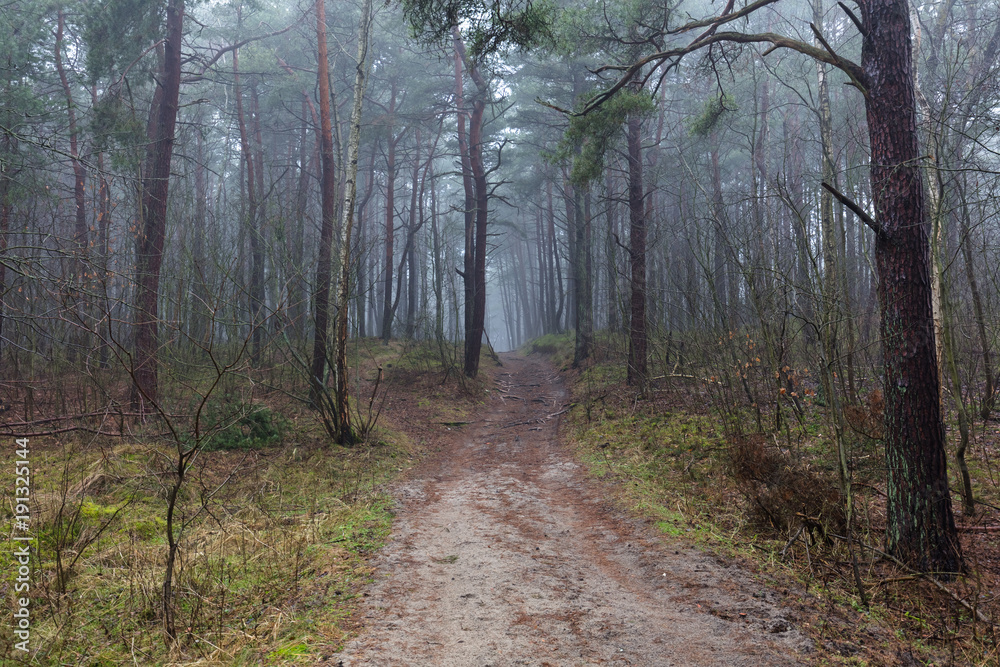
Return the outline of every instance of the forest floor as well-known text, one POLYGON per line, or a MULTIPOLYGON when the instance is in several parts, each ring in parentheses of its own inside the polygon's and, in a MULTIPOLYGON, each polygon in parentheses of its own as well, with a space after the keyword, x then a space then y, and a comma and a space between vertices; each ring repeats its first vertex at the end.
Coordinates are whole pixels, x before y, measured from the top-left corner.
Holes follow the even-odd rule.
POLYGON ((434 453, 414 468, 393 490, 398 503, 392 538, 375 560, 376 576, 355 616, 360 634, 323 665, 496 665, 771 665, 811 663, 823 657, 808 626, 825 612, 812 596, 792 587, 768 587, 737 564, 693 548, 682 539, 666 535, 614 505, 605 482, 591 478, 560 439, 559 422, 568 405, 568 393, 562 378, 543 357, 508 354, 494 373, 487 400, 478 414, 444 428, 425 429, 424 439, 434 453))
MULTIPOLYGON (((606 345, 582 368, 572 369, 572 335, 533 340, 534 355, 504 354, 501 367, 484 358, 478 380, 458 377, 448 348, 361 340, 352 363, 358 368, 357 423, 368 433, 364 446, 333 446, 314 414, 296 396, 309 388, 279 363, 265 370, 255 391, 241 392, 242 376, 234 374, 206 407, 208 434, 177 498, 182 517, 173 603, 183 635, 169 645, 163 638, 160 589, 165 566, 166 489, 179 442, 160 434, 158 421, 145 427, 91 412, 95 388, 81 381, 53 382, 44 402, 10 402, 15 415, 46 425, 71 409, 85 416, 80 433, 31 436, 33 525, 39 538, 33 654, 15 653, 11 631, 0 632, 0 664, 325 665, 557 666, 594 665, 997 665, 998 643, 992 621, 975 622, 972 613, 1000 619, 1000 493, 993 461, 1000 460, 1000 428, 991 421, 979 432, 971 464, 981 506, 974 517, 958 516, 969 574, 944 584, 918 577, 876 556, 884 525, 883 456, 874 438, 853 443, 859 554, 855 561, 842 541, 804 530, 802 496, 823 495, 837 479, 822 409, 808 401, 800 418, 777 434, 755 434, 747 412, 720 410, 714 371, 687 370, 638 392, 625 384, 621 350, 606 345), (784 471, 775 485, 748 486, 738 478, 742 451, 765 457, 784 471), (775 445, 754 450, 748 446, 771 438, 775 445), (752 434, 734 438, 733 422, 752 434), (862 581, 850 575, 858 562, 862 581)), ((0 561, 14 562, 14 541, 0 542, 0 561)), ((0 594, 10 595, 15 569, 0 578, 0 594)))

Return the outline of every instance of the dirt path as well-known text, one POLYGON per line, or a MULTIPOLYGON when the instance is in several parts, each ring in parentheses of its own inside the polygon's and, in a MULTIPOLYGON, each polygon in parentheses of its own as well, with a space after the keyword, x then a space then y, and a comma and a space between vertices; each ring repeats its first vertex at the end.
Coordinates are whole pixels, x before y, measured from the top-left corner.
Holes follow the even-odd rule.
POLYGON ((789 665, 807 663, 809 642, 769 599, 774 595, 757 587, 747 576, 697 551, 670 546, 663 537, 607 507, 593 484, 557 441, 558 414, 566 403, 566 392, 557 374, 541 359, 507 355, 484 413, 398 491, 400 505, 393 539, 379 558, 377 581, 369 590, 362 616, 366 629, 327 665, 420 665, 474 667, 517 665, 550 666, 603 665, 789 665))

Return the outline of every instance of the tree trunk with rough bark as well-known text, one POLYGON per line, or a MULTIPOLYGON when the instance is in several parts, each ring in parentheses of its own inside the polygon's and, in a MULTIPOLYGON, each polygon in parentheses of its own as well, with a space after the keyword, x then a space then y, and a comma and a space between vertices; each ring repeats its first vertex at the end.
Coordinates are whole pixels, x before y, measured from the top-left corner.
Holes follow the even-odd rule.
POLYGON ((322 214, 313 309, 315 326, 310 376, 311 389, 310 400, 313 405, 319 405, 325 390, 326 375, 328 367, 328 345, 332 250, 336 205, 337 183, 330 102, 329 70, 324 0, 316 0, 318 55, 318 87, 320 106, 321 176, 321 208, 322 214))
POLYGON ((390 83, 390 97, 388 113, 389 123, 388 141, 386 164, 386 202, 385 225, 385 269, 381 336, 384 343, 388 343, 391 337, 394 312, 392 286, 394 260, 395 190, 396 163, 395 156, 396 147, 399 137, 393 134, 397 93, 397 83, 396 78, 392 77, 390 83))
POLYGON ((935 342, 928 237, 928 221, 920 165, 908 3, 903 0, 862 0, 860 16, 868 34, 863 41, 861 66, 866 76, 866 106, 871 152, 871 182, 876 220, 881 229, 876 238, 875 259, 879 275, 878 292, 881 311, 881 335, 884 362, 885 442, 888 473, 887 532, 888 551, 911 567, 924 572, 956 573, 962 569, 962 557, 952 510, 947 475, 944 428, 939 399, 939 381, 935 342))
MULTIPOLYGON (((488 215, 488 187, 483 155, 483 129, 485 109, 489 94, 489 88, 477 66, 467 58, 465 46, 457 27, 452 30, 457 59, 456 68, 456 80, 461 81, 461 64, 476 86, 476 95, 473 100, 469 123, 466 151, 462 151, 463 182, 466 196, 466 250, 464 279, 466 287, 466 327, 464 365, 465 376, 472 378, 477 376, 483 335, 485 331, 486 289, 486 250, 488 215), (467 179, 471 179, 471 202, 469 183, 467 179), (470 217, 475 223, 470 227, 470 217)), ((460 124, 459 139, 460 151, 464 132, 464 124, 460 124)), ((460 100, 461 90, 457 82, 456 93, 460 100)), ((460 106, 460 123, 462 111, 460 106)))
POLYGON ((166 12, 166 36, 163 42, 163 65, 151 107, 149 141, 141 178, 140 217, 136 251, 136 287, 134 299, 134 346, 133 353, 131 405, 134 411, 149 412, 158 402, 158 322, 159 281, 164 248, 171 159, 174 144, 181 78, 181 45, 183 33, 184 0, 170 0, 166 12))
POLYGON ((628 170, 628 192, 630 231, 630 244, 629 251, 631 276, 630 285, 630 319, 627 379, 629 385, 644 386, 647 378, 646 272, 646 217, 643 202, 643 170, 641 150, 641 117, 637 114, 630 114, 627 123, 628 170))

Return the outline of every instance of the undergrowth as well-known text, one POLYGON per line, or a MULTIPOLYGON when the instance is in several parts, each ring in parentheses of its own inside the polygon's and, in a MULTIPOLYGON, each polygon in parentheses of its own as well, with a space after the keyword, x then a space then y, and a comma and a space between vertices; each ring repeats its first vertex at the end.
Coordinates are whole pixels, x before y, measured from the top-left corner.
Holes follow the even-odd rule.
MULTIPOLYGON (((927 664, 997 664, 994 632, 958 600, 991 617, 998 615, 991 592, 1000 581, 989 532, 966 534, 963 546, 970 569, 968 575, 942 589, 880 556, 884 518, 884 460, 878 437, 880 396, 874 391, 866 403, 845 409, 855 505, 852 551, 843 538, 848 532, 837 474, 836 451, 825 407, 806 369, 785 369, 777 383, 770 374, 752 369, 756 356, 738 360, 740 374, 727 377, 710 365, 668 355, 649 372, 653 379, 644 387, 628 387, 622 376, 624 346, 619 345, 571 372, 575 408, 565 417, 564 431, 593 476, 611 480, 619 501, 673 538, 746 562, 762 579, 801 587, 826 608, 810 625, 819 657, 838 664, 910 664, 908 656, 927 664), (744 400, 744 396, 766 396, 773 392, 773 402, 744 400), (864 598, 851 568, 857 563, 864 598)), ((560 360, 571 350, 572 337, 565 337, 560 345, 550 346, 560 360)), ((972 463, 973 471, 989 466, 988 446, 972 463)), ((992 499, 982 482, 977 493, 992 499)))
MULTIPOLYGON (((348 449, 330 444, 314 414, 284 391, 230 393, 205 408, 209 434, 187 472, 174 515, 180 542, 173 584, 178 641, 166 643, 162 625, 162 585, 167 551, 165 510, 177 445, 149 428, 123 438, 75 434, 31 439, 32 531, 38 542, 32 553, 31 654, 17 652, 9 623, 0 630, 0 661, 4 664, 156 665, 169 664, 230 665, 312 665, 335 653, 351 635, 357 595, 373 574, 368 559, 388 538, 394 509, 385 485, 421 455, 420 445, 386 414, 365 442, 348 449)), ((356 352, 355 365, 360 390, 372 386, 380 368, 385 381, 371 408, 374 413, 385 400, 427 401, 426 410, 462 420, 465 387, 441 382, 447 374, 432 350, 394 342, 387 346, 375 342, 356 352), (425 378, 420 384, 411 380, 415 371, 425 378)), ((0 588, 10 600, 16 569, 0 569, 0 588)), ((0 562, 14 563, 13 540, 0 547, 0 562)), ((10 522, 12 507, 5 505, 3 520, 10 522)))

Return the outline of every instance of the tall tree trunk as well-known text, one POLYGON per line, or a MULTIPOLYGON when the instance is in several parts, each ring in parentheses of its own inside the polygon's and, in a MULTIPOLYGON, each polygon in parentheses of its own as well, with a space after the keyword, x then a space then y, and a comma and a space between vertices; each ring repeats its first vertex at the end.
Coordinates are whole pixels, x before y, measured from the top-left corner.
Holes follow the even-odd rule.
POLYGON ((417 302, 418 280, 416 261, 416 244, 413 238, 417 228, 417 212, 419 192, 420 169, 421 165, 420 158, 421 136, 420 128, 418 126, 415 131, 415 150, 408 226, 410 239, 407 244, 407 269, 408 273, 407 290, 407 307, 406 312, 405 335, 408 340, 413 340, 415 333, 415 323, 417 302))
POLYGON ((643 170, 641 150, 641 117, 634 112, 627 119, 628 172, 628 190, 630 233, 629 253, 631 278, 630 285, 630 314, 629 351, 627 375, 628 384, 643 387, 647 379, 646 282, 646 218, 643 202, 643 170))
POLYGON ((718 132, 713 131, 710 140, 711 145, 710 154, 712 189, 711 209, 713 221, 713 265, 712 276, 716 318, 716 326, 725 329, 729 323, 728 282, 733 276, 729 275, 727 253, 728 244, 725 208, 722 191, 718 132))
MULTIPOLYGON (((207 264, 205 258, 205 237, 207 233, 207 198, 205 176, 204 138, 199 130, 196 134, 195 195, 195 214, 193 223, 195 228, 193 249, 194 278, 191 335, 197 345, 207 345, 210 323, 209 291, 206 276, 207 264)), ((102 192, 105 187, 102 180, 102 192)))
POLYGON ((620 330, 619 313, 619 302, 617 272, 618 268, 617 252, 618 248, 617 220, 614 191, 614 182, 612 170, 608 169, 606 173, 605 189, 606 193, 606 218, 607 234, 605 242, 605 249, 606 259, 605 263, 608 301, 608 329, 613 334, 620 330))
POLYGON ((475 377, 478 373, 480 352, 485 328, 486 290, 486 258, 488 206, 487 178, 482 154, 483 144, 482 133, 486 101, 482 89, 473 104, 473 109, 470 119, 470 159, 475 189, 476 214, 474 256, 474 293, 472 329, 467 338, 467 347, 465 373, 468 377, 475 377))
POLYGON ((234 95, 242 158, 245 166, 247 205, 242 223, 250 242, 250 252, 251 258, 248 305, 251 343, 251 361, 254 366, 259 366, 262 335, 260 317, 262 306, 263 276, 263 250, 260 234, 258 177, 256 172, 261 166, 254 163, 254 151, 251 146, 244 110, 243 97, 239 67, 239 49, 234 49, 233 54, 234 95))
POLYGON ((875 259, 879 275, 878 290, 881 312, 881 336, 884 362, 885 442, 888 473, 887 549, 900 560, 921 571, 952 573, 962 570, 962 557, 948 489, 944 426, 940 408, 928 250, 928 220, 921 177, 908 6, 905 0, 860 0, 862 19, 869 35, 863 41, 861 65, 866 75, 866 105, 871 153, 871 185, 877 222, 881 229, 876 238, 875 259))
POLYGON ((585 208, 585 200, 589 195, 589 189, 573 188, 572 196, 567 206, 573 208, 573 226, 569 229, 574 238, 574 260, 573 264, 575 329, 574 367, 590 357, 592 342, 592 301, 590 291, 590 278, 588 268, 588 260, 590 252, 589 235, 589 217, 585 208))
POLYGON ((328 365, 328 344, 330 293, 332 274, 332 248, 335 222, 337 181, 330 102, 329 69, 324 0, 316 0, 318 56, 318 82, 320 109, 321 169, 321 207, 322 215, 313 309, 315 326, 310 377, 311 387, 310 400, 313 405, 319 405, 324 392, 328 365))
MULTIPOLYGON (((97 224, 98 240, 97 247, 100 255, 98 267, 101 290, 98 297, 102 302, 100 317, 102 333, 99 337, 99 367, 105 370, 110 364, 110 341, 112 337, 112 330, 111 307, 108 300, 110 275, 109 266, 109 255, 111 212, 111 203, 110 186, 104 167, 104 152, 99 152, 97 156, 97 170, 100 180, 98 193, 97 224)), ((92 90, 92 99, 96 99, 96 85, 92 90)), ((0 294, 3 294, 3 287, 0 283, 0 294)))
POLYGON ((149 142, 141 178, 140 217, 136 251, 136 287, 134 299, 134 348, 132 374, 133 382, 131 404, 134 411, 149 412, 158 402, 158 306, 160 271, 163 257, 171 159, 174 144, 181 78, 181 47, 183 32, 184 0, 170 0, 166 13, 166 37, 163 43, 163 69, 158 80, 151 107, 149 142))
POLYGON ((433 277, 433 288, 435 296, 435 339, 437 343, 442 367, 448 370, 449 366, 445 348, 443 267, 445 260, 438 227, 438 214, 436 192, 436 183, 433 173, 433 160, 430 164, 431 174, 430 183, 431 213, 432 255, 433 277))
POLYGON ((466 128, 466 119, 463 70, 464 64, 464 46, 457 26, 452 29, 454 52, 455 82, 456 89, 455 94, 457 133, 464 197, 464 243, 463 270, 458 271, 463 280, 464 308, 465 356, 463 360, 463 366, 467 365, 470 332, 473 328, 473 304, 475 297, 475 250, 474 246, 475 226, 475 193, 466 128))
MULTIPOLYGON (((477 88, 477 94, 473 100, 469 123, 468 146, 469 165, 474 193, 474 238, 471 245, 472 253, 472 302, 466 304, 466 309, 471 309, 471 317, 467 314, 464 373, 468 377, 477 377, 480 353, 485 327, 486 295, 486 251, 488 212, 488 198, 487 179, 483 156, 483 124, 489 89, 477 66, 466 57, 464 43, 456 27, 453 32, 456 51, 477 88)), ((468 281, 469 264, 467 251, 466 278, 468 281)), ((470 233, 467 229, 467 250, 470 233)))
POLYGON ((86 261, 88 245, 88 228, 86 212, 86 170, 79 156, 79 139, 73 95, 62 60, 63 38, 65 18, 61 7, 58 12, 57 27, 55 42, 55 65, 67 102, 67 110, 70 154, 74 177, 74 201, 75 205, 74 240, 77 255, 75 272, 78 276, 84 270, 83 265, 86 261))
POLYGON ((390 83, 390 99, 388 112, 389 124, 386 170, 385 258, 385 271, 383 301, 383 317, 381 331, 382 340, 386 343, 390 340, 394 313, 392 286, 394 258, 394 246, 395 202, 394 198, 396 169, 395 150, 400 137, 393 134, 397 88, 396 78, 392 77, 390 83))
POLYGON ((984 368, 984 387, 983 396, 980 406, 980 416, 984 421, 989 419, 993 409, 996 392, 994 385, 992 355, 990 341, 986 328, 985 312, 976 274, 972 250, 971 229, 967 198, 963 183, 960 195, 961 202, 960 223, 960 246, 962 251, 966 277, 969 284, 973 305, 973 309, 984 368))
POLYGON ((358 266, 356 271, 357 279, 356 309, 359 338, 365 338, 367 334, 367 319, 366 296, 369 288, 367 283, 370 263, 370 257, 367 251, 367 232, 366 218, 367 206, 374 192, 375 156, 375 150, 373 149, 366 176, 366 183, 365 194, 358 206, 357 214, 358 224, 357 260, 358 266))
POLYGON ((555 305, 548 300, 548 281, 549 277, 547 268, 545 246, 545 239, 543 227, 543 213, 540 208, 536 208, 535 221, 535 241, 534 245, 538 270, 538 284, 537 303, 540 333, 544 334, 551 333, 550 325, 548 319, 550 313, 555 305))
POLYGON ((250 231, 251 269, 250 292, 252 335, 252 362, 259 366, 265 330, 266 282, 265 252, 266 240, 265 233, 268 225, 264 181, 263 143, 257 79, 251 81, 250 96, 256 170, 256 194, 257 198, 255 215, 256 223, 250 231))
POLYGON ((337 393, 336 397, 339 422, 338 441, 343 445, 352 444, 356 437, 351 426, 348 396, 349 391, 347 358, 348 324, 351 264, 349 255, 356 197, 362 111, 368 64, 368 53, 372 0, 364 0, 360 19, 353 103, 348 140, 348 149, 345 190, 345 198, 339 243, 341 271, 337 302, 338 307, 337 328, 337 360, 336 367, 337 393))
MULTIPOLYGON (((867 605, 853 546, 853 490, 846 443, 844 417, 834 377, 839 359, 837 324, 840 320, 840 264, 838 254, 838 235, 835 225, 832 194, 827 189, 820 189, 820 213, 823 255, 822 308, 820 327, 822 354, 821 383, 829 404, 828 419, 834 433, 838 459, 839 479, 847 523, 848 547, 850 551, 856 584, 865 606, 867 605)), ((821 170, 823 183, 837 184, 833 154, 832 116, 826 66, 817 60, 818 110, 821 145, 821 170)), ((822 26, 823 9, 821 0, 812 0, 813 25, 822 26)))
MULTIPOLYGON (((86 315, 83 302, 89 281, 88 272, 89 243, 85 189, 86 185, 86 170, 79 156, 79 138, 76 117, 76 106, 62 59, 65 19, 64 12, 61 7, 57 13, 57 29, 55 34, 54 63, 66 98, 69 140, 69 149, 74 177, 74 195, 75 211, 73 240, 74 246, 71 264, 70 306, 74 311, 75 326, 86 327, 86 315)), ((77 351, 86 349, 87 345, 77 332, 70 339, 68 351, 70 355, 75 355, 77 351)))
POLYGON ((303 95, 302 108, 303 119, 299 142, 299 166, 294 207, 294 226, 290 257, 293 275, 289 283, 288 315, 296 340, 304 340, 306 331, 305 327, 307 290, 305 269, 304 265, 305 245, 304 235, 305 231, 309 196, 310 175, 316 171, 318 153, 315 149, 315 142, 309 140, 307 114, 312 102, 303 95))
POLYGON ((556 232, 552 189, 553 183, 550 177, 547 182, 547 227, 549 243, 550 281, 550 302, 559 302, 553 313, 552 324, 552 331, 557 333, 562 331, 563 314, 565 307, 565 295, 563 283, 560 252, 556 232))

